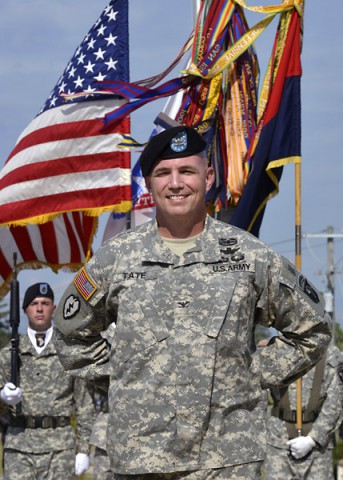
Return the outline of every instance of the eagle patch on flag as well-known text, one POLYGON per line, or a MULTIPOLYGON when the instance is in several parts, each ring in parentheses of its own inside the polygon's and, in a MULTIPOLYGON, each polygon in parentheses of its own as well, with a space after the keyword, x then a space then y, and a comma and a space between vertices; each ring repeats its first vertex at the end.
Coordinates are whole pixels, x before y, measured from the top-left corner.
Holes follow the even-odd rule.
POLYGON ((84 268, 82 268, 75 278, 74 281, 74 285, 85 300, 88 301, 95 292, 97 289, 96 285, 93 282, 89 276, 84 268))

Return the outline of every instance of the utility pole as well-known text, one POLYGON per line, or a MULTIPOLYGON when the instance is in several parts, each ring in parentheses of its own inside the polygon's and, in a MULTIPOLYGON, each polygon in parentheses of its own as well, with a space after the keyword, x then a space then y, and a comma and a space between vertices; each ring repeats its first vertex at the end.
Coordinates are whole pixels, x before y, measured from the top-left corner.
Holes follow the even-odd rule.
POLYGON ((332 304, 332 315, 330 311, 329 311, 334 321, 334 316, 335 308, 334 304, 335 294, 335 274, 334 251, 334 247, 333 230, 333 226, 328 226, 327 229, 327 254, 328 268, 327 277, 328 282, 327 284, 329 298, 328 299, 329 303, 331 297, 332 304))
POLYGON ((334 325, 335 318, 335 272, 334 249, 334 238, 343 238, 343 234, 338 234, 333 232, 333 226, 327 226, 326 233, 312 234, 303 234, 302 237, 313 238, 327 238, 327 290, 324 294, 325 302, 325 308, 327 312, 331 317, 334 325))

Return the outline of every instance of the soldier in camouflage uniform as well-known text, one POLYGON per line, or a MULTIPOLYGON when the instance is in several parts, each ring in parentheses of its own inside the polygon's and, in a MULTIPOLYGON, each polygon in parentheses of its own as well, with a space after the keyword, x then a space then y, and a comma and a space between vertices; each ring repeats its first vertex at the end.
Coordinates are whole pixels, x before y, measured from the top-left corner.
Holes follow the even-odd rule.
MULTIPOLYGON (((90 438, 90 444, 94 446, 93 467, 94 480, 111 480, 113 477, 110 467, 110 461, 106 449, 108 417, 109 416, 108 409, 108 397, 107 393, 100 391, 95 391, 96 405, 98 414, 93 426, 90 438)), ((110 344, 114 335, 116 325, 113 322, 106 331, 102 333, 103 338, 107 339, 110 344)))
POLYGON ((79 272, 62 297, 56 316, 56 345, 62 364, 73 374, 106 386, 109 364, 109 421, 107 433, 107 450, 115 480, 187 479, 206 480, 210 479, 255 480, 259 478, 266 445, 265 425, 266 393, 261 387, 286 385, 310 369, 323 353, 331 337, 331 326, 324 314, 324 304, 318 293, 293 265, 255 237, 237 228, 215 220, 206 214, 205 197, 213 182, 214 172, 207 164, 204 140, 194 129, 180 125, 164 131, 151 139, 140 157, 142 172, 156 204, 156 220, 109 239, 79 272), (252 352, 255 324, 276 327, 282 334, 259 354, 252 352), (111 346, 100 334, 113 320, 117 326, 111 346))
POLYGON ((108 417, 109 416, 108 409, 108 401, 106 398, 106 402, 102 402, 101 410, 98 414, 93 426, 90 438, 90 444, 94 446, 93 467, 93 472, 94 480, 110 480, 114 477, 111 471, 109 458, 106 449, 108 417))
POLYGON ((334 480, 333 455, 333 450, 335 438, 334 433, 342 420, 343 383, 338 373, 338 369, 341 353, 336 346, 330 345, 326 355, 322 358, 323 366, 320 374, 320 362, 306 374, 302 378, 303 430, 300 437, 295 427, 296 415, 296 384, 291 384, 287 390, 272 390, 273 405, 271 409, 271 414, 267 424, 268 429, 267 442, 267 454, 265 464, 265 480, 334 480), (318 394, 314 400, 310 400, 318 384, 318 394), (286 394, 288 395, 287 405, 284 399, 286 394))
POLYGON ((93 401, 85 382, 66 373, 59 361, 54 344, 51 338, 53 334, 52 319, 55 309, 53 291, 47 283, 39 283, 27 288, 22 306, 28 318, 28 329, 26 334, 20 337, 20 387, 10 383, 11 355, 10 344, 0 351, 0 360, 1 410, 10 409, 10 419, 5 438, 4 451, 5 480, 70 480, 75 478, 75 474, 79 475, 89 467, 89 440, 91 429, 95 416, 93 401), (76 432, 71 423, 71 416, 75 414, 76 432))

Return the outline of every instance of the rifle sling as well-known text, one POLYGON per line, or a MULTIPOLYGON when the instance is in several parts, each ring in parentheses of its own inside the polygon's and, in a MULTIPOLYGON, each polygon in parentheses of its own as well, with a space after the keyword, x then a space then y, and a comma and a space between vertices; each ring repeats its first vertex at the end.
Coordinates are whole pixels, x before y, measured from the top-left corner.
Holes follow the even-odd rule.
MULTIPOLYGON (((310 432, 313 423, 316 419, 319 413, 321 406, 319 402, 321 384, 324 376, 324 371, 326 363, 326 355, 325 353, 316 365, 311 392, 307 406, 307 408, 302 411, 303 419, 303 424, 302 433, 306 436, 310 432)), ((288 388, 286 388, 285 392, 281 397, 278 406, 272 408, 271 414, 279 418, 284 421, 287 429, 289 438, 291 439, 297 437, 298 433, 296 427, 296 411, 290 409, 290 404, 288 388)))

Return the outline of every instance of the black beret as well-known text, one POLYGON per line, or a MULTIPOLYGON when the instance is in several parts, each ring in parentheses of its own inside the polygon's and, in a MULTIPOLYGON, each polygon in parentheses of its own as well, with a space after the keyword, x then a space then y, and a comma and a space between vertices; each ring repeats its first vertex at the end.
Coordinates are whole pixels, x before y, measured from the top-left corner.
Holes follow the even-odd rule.
POLYGON ((46 297, 52 299, 53 302, 54 300, 54 295, 53 291, 48 283, 38 283, 31 286, 26 290, 23 302, 22 307, 25 310, 30 303, 37 297, 46 297))
POLYGON ((206 146, 206 142, 194 128, 182 125, 169 128, 156 135, 151 138, 141 154, 139 161, 143 176, 148 176, 156 162, 159 160, 186 157, 199 153, 205 150, 206 146))

